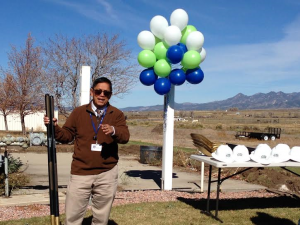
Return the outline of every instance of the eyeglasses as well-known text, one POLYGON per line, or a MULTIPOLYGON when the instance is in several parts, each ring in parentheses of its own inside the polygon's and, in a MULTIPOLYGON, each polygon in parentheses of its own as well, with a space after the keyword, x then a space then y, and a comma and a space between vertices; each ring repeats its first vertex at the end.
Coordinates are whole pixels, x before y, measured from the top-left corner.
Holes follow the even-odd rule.
POLYGON ((99 89, 100 90, 95 89, 93 89, 95 95, 101 95, 103 91, 104 96, 109 97, 111 97, 109 96, 113 93, 110 91, 99 89))

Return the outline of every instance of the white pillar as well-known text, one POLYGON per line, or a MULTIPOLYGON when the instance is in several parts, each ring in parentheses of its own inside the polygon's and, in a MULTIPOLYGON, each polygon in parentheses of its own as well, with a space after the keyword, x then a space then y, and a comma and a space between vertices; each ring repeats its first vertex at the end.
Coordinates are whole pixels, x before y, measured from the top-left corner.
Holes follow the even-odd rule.
POLYGON ((162 167, 162 189, 165 190, 172 190, 172 186, 173 164, 173 147, 174 125, 174 93, 175 93, 174 89, 175 89, 174 85, 171 85, 171 89, 169 93, 164 96, 164 122, 163 126, 164 140, 163 146, 162 167))
POLYGON ((80 105, 88 104, 90 101, 90 66, 82 66, 81 74, 81 84, 80 101, 80 105))

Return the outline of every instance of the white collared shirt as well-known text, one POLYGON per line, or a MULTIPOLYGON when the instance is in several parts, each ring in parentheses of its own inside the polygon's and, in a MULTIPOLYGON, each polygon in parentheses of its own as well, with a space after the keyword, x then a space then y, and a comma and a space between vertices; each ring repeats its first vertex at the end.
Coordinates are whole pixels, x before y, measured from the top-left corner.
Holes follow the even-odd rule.
MULTIPOLYGON (((99 114, 96 112, 97 108, 94 104, 92 100, 91 102, 91 105, 92 109, 96 116, 99 114)), ((111 136, 115 135, 115 130, 114 126, 110 126, 113 128, 113 132, 111 136)), ((101 114, 102 116, 104 108, 104 106, 101 110, 100 108, 101 114)))
MULTIPOLYGON (((97 111, 96 113, 97 108, 94 104, 92 100, 91 104, 92 103, 91 105, 92 109, 96 116, 97 116, 97 111)), ((103 112, 104 106, 101 110, 100 108, 101 114, 102 116, 103 112)))

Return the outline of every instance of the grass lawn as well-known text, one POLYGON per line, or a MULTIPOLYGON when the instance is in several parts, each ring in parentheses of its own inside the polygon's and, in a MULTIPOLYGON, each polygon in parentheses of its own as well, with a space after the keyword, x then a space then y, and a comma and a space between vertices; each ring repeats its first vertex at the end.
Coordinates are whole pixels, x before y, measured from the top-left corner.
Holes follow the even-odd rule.
MULTIPOLYGON (((179 199, 179 201, 173 202, 162 202, 131 204, 113 207, 108 225, 167 225, 216 224, 221 224, 220 222, 200 212, 206 208, 206 200, 199 200, 179 199)), ((300 217, 299 203, 298 200, 286 197, 277 197, 273 198, 258 198, 221 200, 220 203, 219 217, 223 222, 223 224, 229 224, 248 225, 246 224, 269 225, 273 224, 282 225, 297 225, 300 217)), ((15 221, 0 222, 0 224, 6 225, 10 224, 19 225, 29 224, 31 225, 50 224, 49 216, 46 217, 34 218, 15 221)), ((88 211, 83 222, 84 225, 91 224, 92 217, 90 211, 88 211)), ((63 215, 60 216, 61 221, 65 220, 63 215)), ((215 203, 213 200, 211 206, 214 207, 215 203)))

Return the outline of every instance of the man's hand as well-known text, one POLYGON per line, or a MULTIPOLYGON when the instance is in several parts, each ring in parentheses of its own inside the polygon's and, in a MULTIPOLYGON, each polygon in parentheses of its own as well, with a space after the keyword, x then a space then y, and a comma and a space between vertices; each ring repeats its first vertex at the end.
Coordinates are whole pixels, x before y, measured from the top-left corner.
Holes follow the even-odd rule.
MULTIPOLYGON (((44 124, 47 125, 51 122, 50 121, 49 116, 48 118, 45 114, 44 116, 44 124)), ((57 118, 53 118, 54 127, 55 126, 57 126, 57 118)))
POLYGON ((114 133, 114 128, 108 124, 102 124, 101 126, 102 132, 103 130, 104 134, 109 135, 113 135, 114 133))

